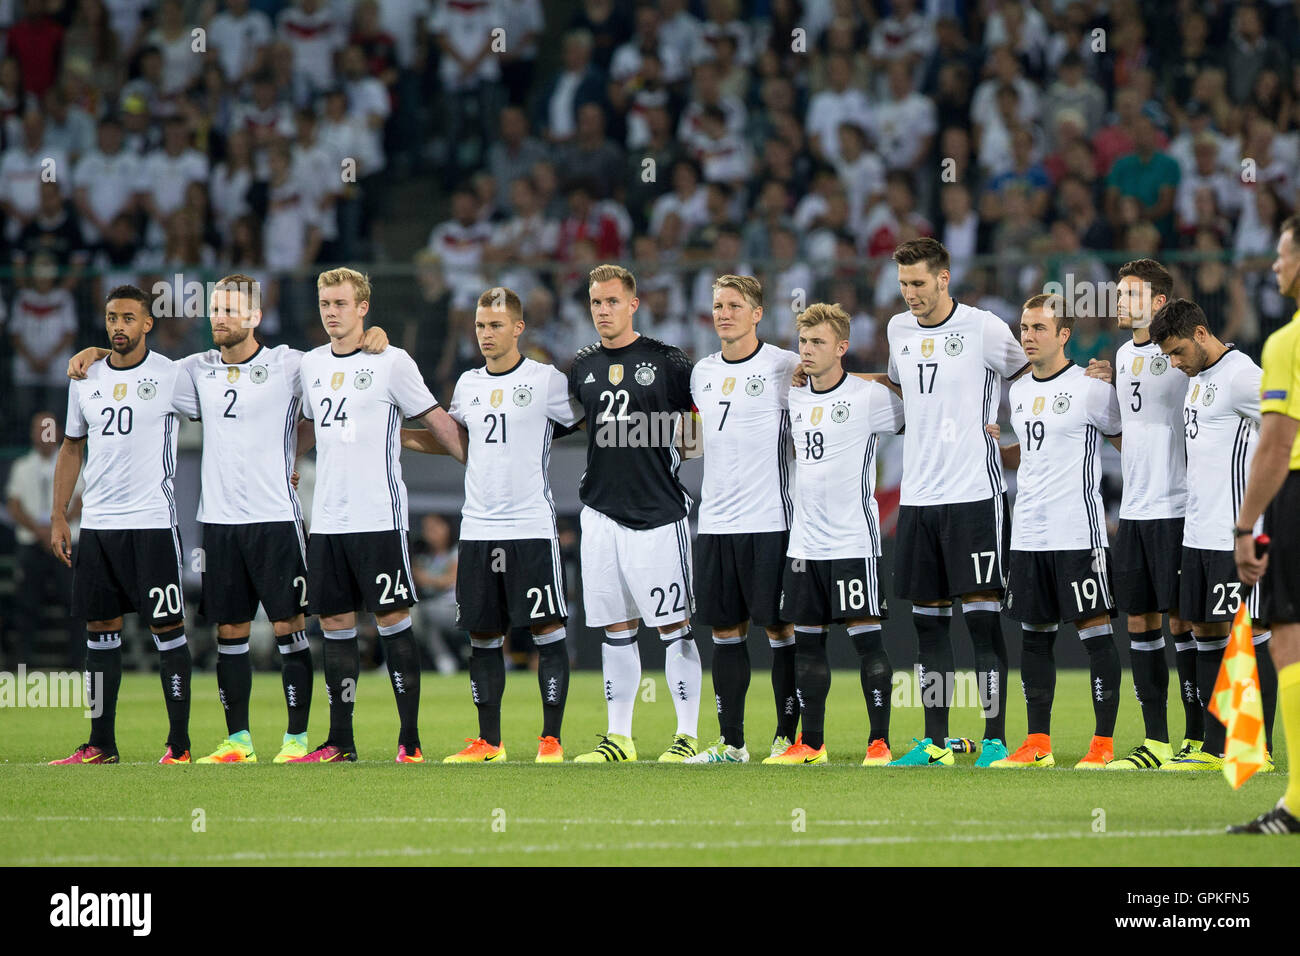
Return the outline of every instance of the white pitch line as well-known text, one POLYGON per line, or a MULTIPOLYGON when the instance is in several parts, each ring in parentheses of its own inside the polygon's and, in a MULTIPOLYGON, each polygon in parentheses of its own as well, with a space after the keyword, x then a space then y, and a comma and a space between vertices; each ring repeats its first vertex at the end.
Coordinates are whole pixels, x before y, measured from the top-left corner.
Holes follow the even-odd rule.
MULTIPOLYGON (((300 824, 323 825, 355 824, 378 825, 443 824, 474 824, 491 823, 490 815, 472 817, 443 817, 421 816, 385 817, 227 816, 214 813, 208 816, 209 822, 243 824, 300 824)), ((509 817, 508 822, 519 825, 628 826, 688 826, 747 827, 759 825, 789 826, 791 821, 787 819, 763 820, 651 819, 587 818, 549 818, 509 817)), ((46 815, 31 817, 0 815, 0 823, 54 823, 191 824, 193 817, 134 816, 46 815)), ((855 827, 900 826, 1002 826, 1006 821, 969 819, 961 820, 824 819, 813 817, 808 821, 816 826, 855 827)), ((1078 820, 1040 821, 1038 825, 1075 826, 1078 820)))
POLYGON ((928 843, 971 843, 1105 839, 1149 839, 1223 835, 1223 830, 1180 830, 1125 831, 1097 834, 1091 832, 958 835, 800 838, 773 840, 654 842, 643 841, 618 844, 589 844, 578 847, 564 843, 461 847, 413 847, 272 852, 252 851, 204 856, 185 854, 179 859, 167 856, 133 857, 82 855, 55 857, 31 857, 9 861, 6 865, 32 866, 37 865, 182 863, 195 865, 282 860, 323 860, 407 857, 413 858, 491 853, 528 855, 578 851, 587 852, 679 851, 685 850, 706 851, 741 849, 873 846, 928 843))

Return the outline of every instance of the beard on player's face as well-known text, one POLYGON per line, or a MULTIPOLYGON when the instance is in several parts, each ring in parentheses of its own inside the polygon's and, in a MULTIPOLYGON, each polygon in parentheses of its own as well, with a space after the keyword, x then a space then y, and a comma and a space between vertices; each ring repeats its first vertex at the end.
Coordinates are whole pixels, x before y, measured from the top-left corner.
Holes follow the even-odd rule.
POLYGON ((220 347, 234 347, 245 341, 252 332, 251 325, 246 324, 247 320, 234 316, 226 317, 224 330, 213 329, 212 334, 214 343, 220 347))
POLYGON ((123 330, 115 330, 110 332, 110 342, 112 351, 118 354, 125 355, 136 349, 145 333, 142 329, 132 337, 130 333, 123 330))

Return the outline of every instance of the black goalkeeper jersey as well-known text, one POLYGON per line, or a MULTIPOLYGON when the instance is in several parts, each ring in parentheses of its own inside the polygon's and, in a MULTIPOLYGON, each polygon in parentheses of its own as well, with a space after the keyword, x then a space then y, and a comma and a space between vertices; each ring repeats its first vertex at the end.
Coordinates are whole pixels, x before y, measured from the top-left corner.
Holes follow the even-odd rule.
POLYGON ((677 476, 681 458, 673 439, 682 415, 693 410, 690 386, 692 363, 682 350, 642 335, 625 347, 610 349, 596 343, 578 351, 569 374, 569 390, 585 410, 588 435, 587 466, 580 483, 581 502, 635 531, 658 527, 680 520, 687 514, 692 501, 677 476))

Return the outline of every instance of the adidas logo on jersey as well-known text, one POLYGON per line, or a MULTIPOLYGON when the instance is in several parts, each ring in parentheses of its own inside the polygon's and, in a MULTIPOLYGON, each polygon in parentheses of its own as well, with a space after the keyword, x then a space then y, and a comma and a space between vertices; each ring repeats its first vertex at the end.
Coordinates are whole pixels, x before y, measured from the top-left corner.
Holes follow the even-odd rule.
POLYGON ((593 383, 595 381, 593 373, 589 373, 587 377, 584 380, 583 384, 593 383))
POLYGON ((316 388, 321 387, 321 381, 318 377, 313 384, 312 388, 316 388))
POLYGON ((1015 410, 1015 413, 1019 413, 1022 412, 1023 408, 1023 404, 1018 404, 1015 410))
POLYGON ((711 391, 711 383, 706 383, 703 390, 704 392, 708 392, 711 391))
POLYGON ((470 404, 472 407, 481 405, 479 397, 476 396, 470 404))
POLYGON ((909 348, 905 345, 902 350, 900 354, 905 355, 911 354, 909 348))
POLYGON ((91 399, 98 399, 102 397, 100 392, 101 391, 97 390, 91 395, 91 399))
POLYGON ((206 377, 211 379, 216 377, 216 369, 210 369, 207 374, 206 377))

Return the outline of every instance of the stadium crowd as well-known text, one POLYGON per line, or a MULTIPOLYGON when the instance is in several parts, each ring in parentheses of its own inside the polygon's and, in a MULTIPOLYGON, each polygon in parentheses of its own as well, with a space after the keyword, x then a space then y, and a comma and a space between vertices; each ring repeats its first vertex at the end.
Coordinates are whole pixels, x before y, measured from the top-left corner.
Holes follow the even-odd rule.
MULTIPOLYGON (((459 372, 481 362, 470 331, 475 297, 490 284, 509 285, 524 298, 529 353, 566 369, 576 349, 594 340, 586 301, 586 273, 595 262, 622 261, 635 270, 641 295, 638 328, 701 357, 717 348, 710 319, 712 278, 723 272, 759 276, 769 308, 765 337, 788 346, 799 306, 817 300, 840 302, 853 317, 850 368, 882 368, 884 322, 901 307, 890 252, 905 239, 933 234, 952 252, 954 295, 1015 322, 1023 300, 1050 282, 1107 282, 1124 260, 1151 255, 1171 264, 1176 294, 1199 302, 1221 336, 1253 353, 1288 316, 1267 271, 1277 227, 1300 196, 1300 4, 1278 0, 1198 3, 1187 0, 663 0, 648 4, 625 0, 11 0, 0 4, 0 259, 0 303, 12 360, 0 364, 0 387, 10 398, 0 445, 26 445, 31 411, 66 407, 65 359, 82 346, 102 343, 102 292, 115 284, 208 280, 238 270, 264 283, 264 339, 308 348, 324 340, 314 307, 314 273, 328 263, 364 265, 377 276, 375 317, 417 360, 436 396, 448 394, 459 372)), ((179 314, 157 323, 150 345, 173 359, 211 345, 202 316, 179 314)), ((1119 341, 1104 307, 1080 316, 1069 349, 1076 362, 1111 354, 1119 341)))

